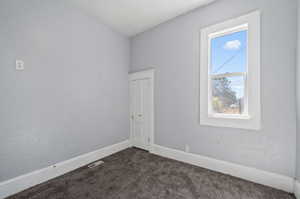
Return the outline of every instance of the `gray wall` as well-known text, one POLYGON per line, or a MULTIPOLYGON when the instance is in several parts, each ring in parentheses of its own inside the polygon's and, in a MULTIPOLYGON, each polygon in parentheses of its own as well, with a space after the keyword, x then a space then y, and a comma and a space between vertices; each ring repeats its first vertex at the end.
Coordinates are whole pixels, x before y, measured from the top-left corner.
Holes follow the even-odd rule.
POLYGON ((38 0, 0 0, 0 127, 0 182, 97 149, 128 139, 129 134, 128 113, 128 95, 127 76, 129 64, 129 40, 100 24, 93 18, 82 14, 80 10, 73 8, 59 0, 42 1, 38 0), (16 59, 24 59, 26 69, 22 72, 15 71, 14 64, 16 59))
POLYGON ((297 70, 296 76, 297 82, 297 166, 296 164, 297 178, 299 182, 300 178, 300 78, 299 80, 300 74, 300 11, 300 0, 298 0, 298 49, 297 53, 298 57, 297 70))
POLYGON ((132 39, 131 66, 131 71, 136 71, 151 67, 156 68, 155 107, 155 143, 168 147, 183 150, 185 144, 190 144, 191 152, 203 155, 293 177, 295 176, 296 128, 295 74, 296 58, 295 50, 297 45, 296 38, 296 19, 297 11, 296 0, 218 0, 217 2, 170 21, 144 33, 138 35, 132 39), (262 61, 261 69, 262 79, 262 130, 257 131, 199 126, 199 33, 201 28, 231 18, 245 14, 256 9, 262 10, 262 61))

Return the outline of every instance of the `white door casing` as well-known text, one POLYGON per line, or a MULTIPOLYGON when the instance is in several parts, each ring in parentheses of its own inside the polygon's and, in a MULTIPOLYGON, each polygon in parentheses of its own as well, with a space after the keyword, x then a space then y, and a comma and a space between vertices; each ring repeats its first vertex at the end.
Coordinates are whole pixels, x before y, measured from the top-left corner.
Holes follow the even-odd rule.
POLYGON ((142 71, 129 74, 130 96, 130 139, 133 146, 147 150, 150 152, 154 143, 154 70, 150 70, 142 71))

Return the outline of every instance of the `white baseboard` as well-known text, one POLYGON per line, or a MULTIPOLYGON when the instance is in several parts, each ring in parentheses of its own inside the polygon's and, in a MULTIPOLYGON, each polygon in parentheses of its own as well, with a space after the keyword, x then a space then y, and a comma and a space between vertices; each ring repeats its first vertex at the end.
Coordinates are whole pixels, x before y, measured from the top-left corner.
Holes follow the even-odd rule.
POLYGON ((115 153, 123 150, 131 146, 129 140, 128 140, 109 146, 100 149, 65 161, 59 163, 27 174, 8 180, 9 181, 0 182, 0 198, 4 198, 34 186, 42 183, 76 169, 115 153))
MULTIPOLYGON (((272 187, 286 191, 291 193, 294 192, 297 198, 300 199, 300 182, 298 181, 294 182, 294 179, 290 177, 240 165, 203 156, 189 153, 157 145, 153 145, 151 152, 157 155, 173 159, 223 173, 238 177, 247 180, 272 187)), ((29 173, 0 183, 0 198, 4 198, 29 188, 47 181, 100 159, 125 149, 131 147, 131 141, 127 140, 77 157, 76 157, 54 165, 29 173)))
POLYGON ((294 192, 294 193, 297 199, 300 199, 300 182, 296 180, 295 179, 294 192))
POLYGON ((181 151, 164 147, 158 145, 154 145, 152 149, 151 153, 161 156, 187 163, 205 168, 227 174, 257 183, 265 185, 292 193, 294 192, 294 178, 286 176, 261 170, 232 163, 211 158, 199 155, 188 153, 181 151))

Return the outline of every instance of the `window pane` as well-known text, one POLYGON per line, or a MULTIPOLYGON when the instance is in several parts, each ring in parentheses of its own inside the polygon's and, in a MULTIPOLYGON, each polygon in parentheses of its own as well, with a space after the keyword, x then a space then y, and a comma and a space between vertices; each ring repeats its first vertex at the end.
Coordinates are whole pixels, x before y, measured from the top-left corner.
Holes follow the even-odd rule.
POLYGON ((211 58, 210 74, 221 74, 235 72, 247 72, 247 30, 242 31, 218 37, 211 39, 211 58))
POLYGON ((226 77, 216 78, 211 80, 212 86, 212 108, 214 113, 231 114, 243 114, 244 108, 244 77, 242 76, 237 76, 233 77, 226 77))

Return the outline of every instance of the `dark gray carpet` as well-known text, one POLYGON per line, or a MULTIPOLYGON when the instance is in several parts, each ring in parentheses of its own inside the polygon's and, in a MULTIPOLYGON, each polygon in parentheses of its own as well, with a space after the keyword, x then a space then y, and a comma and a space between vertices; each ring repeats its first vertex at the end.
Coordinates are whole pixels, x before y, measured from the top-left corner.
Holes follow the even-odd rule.
POLYGON ((8 199, 295 199, 295 197, 282 191, 253 183, 233 177, 176 161, 157 156, 135 148, 131 148, 102 159, 106 162, 99 167, 91 169, 84 167, 15 195, 8 199))

